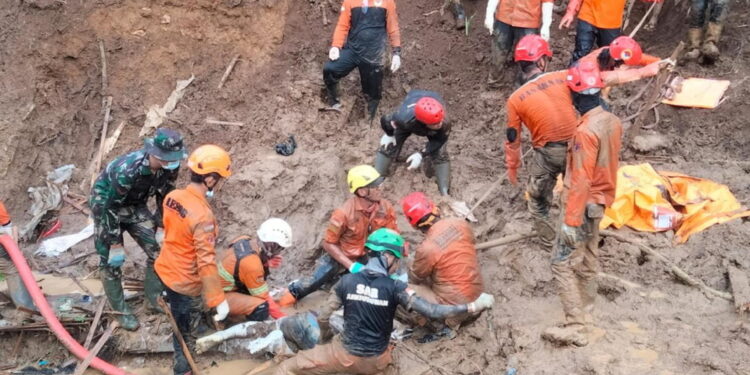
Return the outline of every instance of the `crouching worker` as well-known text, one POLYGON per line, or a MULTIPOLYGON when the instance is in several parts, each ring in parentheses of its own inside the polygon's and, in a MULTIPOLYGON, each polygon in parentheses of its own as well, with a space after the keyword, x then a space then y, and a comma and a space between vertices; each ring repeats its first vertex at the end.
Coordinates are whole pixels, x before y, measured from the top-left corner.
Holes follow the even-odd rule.
POLYGON ((222 281, 222 285, 229 307, 229 318, 235 321, 263 321, 270 318, 277 319, 285 316, 275 301, 271 298, 266 280, 270 273, 270 268, 276 268, 280 266, 282 258, 279 253, 292 245, 292 229, 286 221, 278 218, 270 218, 261 224, 258 230, 256 239, 244 236, 235 239, 224 253, 218 265, 218 271, 222 281))
POLYGON ((404 249, 404 239, 396 232, 386 228, 381 228, 371 234, 367 239, 365 246, 370 255, 369 261, 362 272, 346 274, 334 287, 330 297, 319 318, 322 338, 330 334, 329 319, 333 312, 344 306, 344 331, 330 343, 300 352, 295 356, 281 363, 275 374, 332 374, 336 373, 357 374, 375 374, 384 370, 391 361, 390 336, 397 307, 402 306, 434 319, 458 316, 469 313, 475 313, 492 307, 495 298, 488 294, 482 294, 472 303, 460 305, 435 305, 418 296, 403 282, 390 278, 398 268, 404 249))
MULTIPOLYGON (((415 192, 406 196, 402 202, 403 211, 412 226, 426 234, 425 240, 417 247, 414 260, 409 268, 409 283, 427 302, 452 305, 459 305, 472 302, 481 295, 484 289, 475 247, 475 240, 471 227, 465 220, 457 218, 441 218, 438 208, 421 192, 415 192)), ((463 322, 476 317, 478 313, 467 313, 435 321, 432 327, 442 335, 455 335, 455 331, 463 322)), ((416 323, 422 325, 426 324, 424 317, 419 317, 416 323)))

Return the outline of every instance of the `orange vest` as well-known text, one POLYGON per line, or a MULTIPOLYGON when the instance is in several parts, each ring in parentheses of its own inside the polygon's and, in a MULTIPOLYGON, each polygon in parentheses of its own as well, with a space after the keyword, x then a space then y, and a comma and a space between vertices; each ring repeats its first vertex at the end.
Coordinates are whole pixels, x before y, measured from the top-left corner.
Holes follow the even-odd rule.
POLYGON ((502 22, 515 27, 526 28, 539 28, 541 25, 541 19, 542 15, 541 8, 541 4, 545 2, 552 2, 552 0, 502 0, 499 5, 495 13, 495 18, 502 22))
POLYGON ((390 202, 384 199, 368 208, 364 199, 353 196, 332 213, 329 224, 324 236, 324 241, 330 243, 338 245, 348 258, 354 260, 365 255, 364 246, 367 236, 376 230, 384 227, 398 231, 395 210, 390 202))

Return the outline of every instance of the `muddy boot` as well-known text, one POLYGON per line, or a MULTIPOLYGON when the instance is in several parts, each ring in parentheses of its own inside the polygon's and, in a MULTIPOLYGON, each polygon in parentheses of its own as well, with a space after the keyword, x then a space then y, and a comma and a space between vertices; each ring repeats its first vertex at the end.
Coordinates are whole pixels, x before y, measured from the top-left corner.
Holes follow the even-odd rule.
POLYGON ((465 28, 466 24, 465 12, 463 6, 458 2, 453 2, 451 9, 455 19, 455 27, 457 30, 461 30, 465 28))
POLYGON ((335 84, 327 85, 326 84, 327 102, 329 108, 337 109, 341 108, 338 92, 338 85, 336 82, 335 84))
POLYGON ((369 117, 369 121, 371 124, 375 117, 379 104, 379 100, 368 100, 367 103, 367 110, 369 117))
POLYGON ((389 168, 392 163, 393 159, 379 150, 376 154, 376 158, 374 163, 374 167, 378 172, 381 176, 387 176, 389 168))
POLYGON ((161 281, 156 274, 154 270, 153 266, 148 266, 145 271, 144 286, 144 293, 149 305, 149 309, 156 312, 160 313, 164 313, 163 309, 158 305, 158 298, 164 290, 164 287, 161 281))
POLYGON ((701 48, 701 52, 704 58, 704 62, 709 63, 713 63, 719 58, 720 52, 718 48, 718 42, 719 42, 723 27, 721 24, 717 23, 710 22, 708 24, 705 39, 701 48))
POLYGON ((132 313, 130 308, 125 301, 121 278, 119 274, 119 270, 114 270, 110 267, 102 267, 100 270, 103 287, 112 308, 116 311, 123 313, 123 315, 117 315, 120 326, 129 331, 136 331, 139 327, 139 323, 137 319, 132 313))
POLYGON ((443 162, 434 164, 434 170, 437 183, 440 194, 446 196, 449 194, 451 173, 450 172, 450 162, 443 162))
POLYGON ((555 230, 547 217, 534 217, 534 230, 536 231, 538 239, 544 247, 550 248, 553 246, 556 236, 555 230))
POLYGON ((701 54, 700 48, 703 35, 703 31, 702 28, 690 28, 688 31, 688 44, 687 51, 684 55, 684 61, 697 61, 701 54))
POLYGON ((552 327, 545 329, 541 336, 544 339, 558 345, 574 345, 580 347, 588 345, 588 339, 584 333, 585 327, 580 324, 572 324, 561 327, 552 327))

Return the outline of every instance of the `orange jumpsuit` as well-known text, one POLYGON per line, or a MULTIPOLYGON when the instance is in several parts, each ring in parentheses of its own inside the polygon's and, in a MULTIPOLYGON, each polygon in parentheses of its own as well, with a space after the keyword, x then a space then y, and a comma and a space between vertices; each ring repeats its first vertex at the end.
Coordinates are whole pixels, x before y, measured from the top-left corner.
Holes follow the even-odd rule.
POLYGON ((579 19, 583 20, 598 28, 605 29, 613 29, 620 28, 622 23, 622 17, 626 0, 571 0, 568 5, 567 12, 577 13, 579 19))
POLYGON ((598 256, 599 224, 603 215, 604 208, 614 201, 619 154, 621 146, 622 126, 618 117, 598 106, 584 114, 569 147, 566 173, 563 194, 564 209, 562 214, 564 222, 567 226, 578 227, 585 239, 573 249, 559 240, 553 253, 552 268, 555 281, 558 287, 567 324, 584 324, 593 307, 596 291, 592 290, 590 281, 596 276, 599 268, 598 256))
POLYGON ((541 8, 541 4, 547 2, 554 2, 551 0, 502 0, 497 8, 495 15, 495 19, 502 22, 515 27, 536 29, 540 28, 542 15, 541 8))
MULTIPOLYGON (((653 76, 658 74, 660 58, 649 54, 643 54, 640 63, 640 68, 628 66, 622 66, 610 71, 601 71, 602 79, 606 86, 613 86, 635 81, 653 76)), ((606 46, 595 50, 580 59, 579 61, 592 61, 598 64, 597 58, 601 52, 610 47, 606 46)))
POLYGON ((253 313, 257 307, 267 301, 271 316, 275 319, 285 316, 279 309, 275 301, 270 297, 268 284, 266 283, 267 273, 260 255, 261 250, 257 240, 249 240, 250 251, 240 261, 237 266, 237 252, 235 248, 238 241, 250 239, 244 236, 235 240, 222 254, 218 266, 219 274, 222 278, 221 284, 226 296, 230 311, 230 315, 244 317, 253 313))
MULTIPOLYGON (((416 250, 415 258, 410 268, 410 277, 416 284, 428 284, 437 299, 435 303, 457 305, 469 303, 475 300, 483 291, 483 283, 477 258, 474 235, 470 226, 465 220, 455 218, 441 219, 429 228, 424 240, 416 250)), ((424 296, 428 301, 431 299, 424 296)))
POLYGON ((395 210, 390 202, 384 199, 378 203, 368 207, 363 199, 356 197, 351 197, 344 205, 334 211, 330 217, 329 224, 324 237, 325 242, 339 245, 341 249, 350 259, 355 260, 365 255, 364 245, 368 235, 376 230, 384 227, 398 231, 395 210))
POLYGON ((11 218, 4 205, 2 201, 0 201, 0 226, 3 226, 8 224, 11 222, 11 218))
POLYGON ((221 286, 216 263, 215 242, 218 232, 216 220, 204 195, 199 189, 190 185, 185 189, 174 190, 165 197, 163 205, 165 235, 160 254, 155 263, 155 269, 162 282, 173 291, 183 295, 195 297, 202 295, 205 303, 211 309, 226 299, 221 286))

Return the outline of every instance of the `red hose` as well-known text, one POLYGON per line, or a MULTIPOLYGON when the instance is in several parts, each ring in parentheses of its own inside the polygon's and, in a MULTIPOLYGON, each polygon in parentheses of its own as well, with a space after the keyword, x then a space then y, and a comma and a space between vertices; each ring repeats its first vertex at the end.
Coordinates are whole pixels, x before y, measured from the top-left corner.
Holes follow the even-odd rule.
MULTIPOLYGON (((89 351, 76 341, 63 326, 57 318, 40 289, 22 253, 10 235, 0 235, 0 245, 2 245, 10 256, 18 271, 20 276, 36 306, 46 321, 49 327, 66 348, 77 357, 82 360, 89 356, 89 351)), ((91 363, 90 366, 108 375, 125 375, 129 373, 104 361, 96 356, 91 363)))

